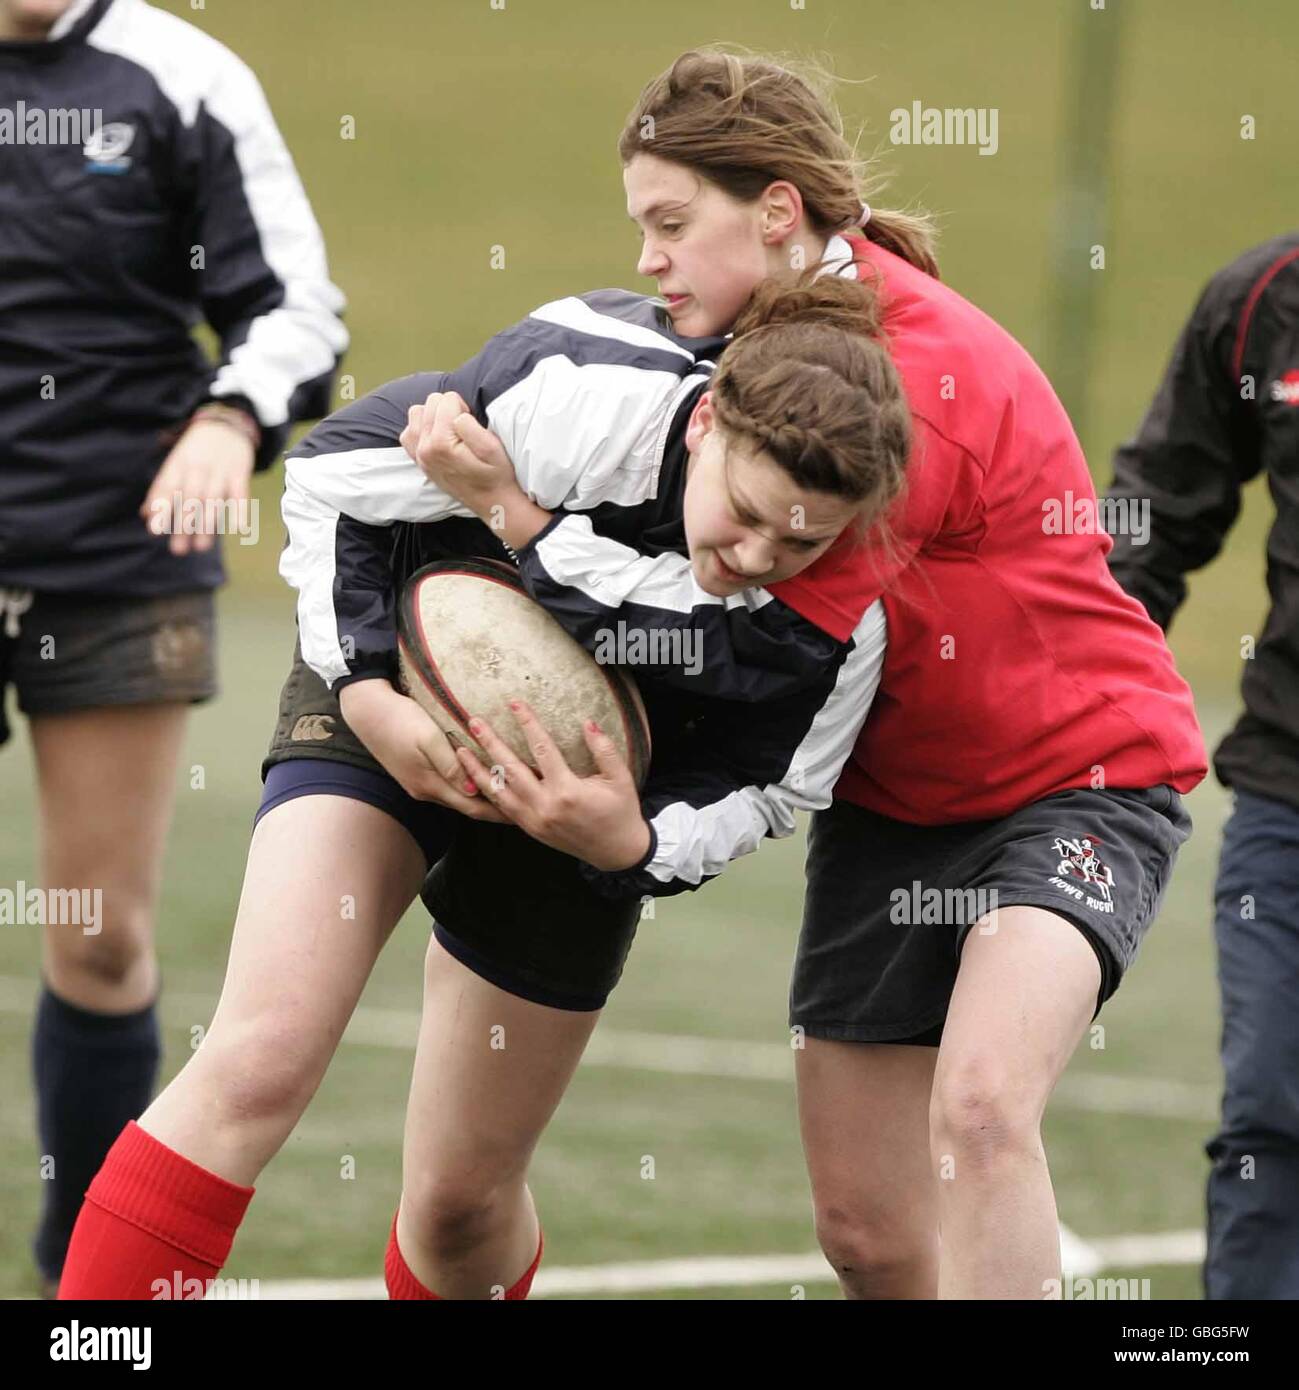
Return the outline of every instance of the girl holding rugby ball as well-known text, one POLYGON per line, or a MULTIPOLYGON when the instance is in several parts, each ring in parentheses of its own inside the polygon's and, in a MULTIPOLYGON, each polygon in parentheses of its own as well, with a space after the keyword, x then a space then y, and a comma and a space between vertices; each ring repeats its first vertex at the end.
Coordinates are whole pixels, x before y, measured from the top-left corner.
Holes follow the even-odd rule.
MULTIPOLYGON (((683 340, 660 323, 655 300, 609 290, 546 305, 495 338, 460 370, 398 380, 324 421, 287 460, 285 573, 298 587, 303 664, 290 680, 256 834, 289 853, 290 808, 333 798, 363 805, 366 832, 391 816, 411 843, 397 884, 422 889, 435 921, 407 1124, 403 1201, 386 1260, 394 1297, 525 1297, 540 1253, 540 1231, 525 1180, 529 1158, 577 1063, 635 937, 644 897, 695 888, 770 835, 792 833, 795 811, 825 804, 871 701, 885 640, 880 605, 867 605, 844 631, 834 583, 810 580, 797 607, 754 587, 694 581, 691 560, 738 539, 747 559, 749 530, 780 536, 772 571, 794 580, 833 551, 845 530, 877 524, 899 494, 910 446, 909 415, 887 352, 870 334, 869 292, 852 277, 828 277, 790 286, 769 281, 752 297, 719 370, 711 362, 722 340, 683 340), (654 761, 640 794, 602 733, 590 736, 600 775, 572 778, 536 724, 527 726, 546 779, 523 832, 479 795, 469 796, 449 745, 414 703, 394 690, 394 588, 431 558, 506 553, 491 530, 428 480, 398 441, 411 411, 435 386, 461 394, 506 439, 531 494, 579 522, 583 536, 654 566, 638 616, 647 626, 698 630, 706 657, 701 669, 656 667, 638 672, 653 731, 654 761), (730 512, 740 494, 752 518, 738 527, 730 512)), ((120 1140, 86 1196, 62 1297, 142 1297, 167 1270, 201 1282, 221 1267, 258 1175, 305 1108, 370 968, 354 939, 361 908, 357 842, 294 840, 297 883, 272 905, 280 917, 256 940, 241 909, 226 987, 208 1035, 187 1067, 120 1140), (255 1016, 275 1003, 280 1017, 265 1050, 249 1051, 255 1016)))

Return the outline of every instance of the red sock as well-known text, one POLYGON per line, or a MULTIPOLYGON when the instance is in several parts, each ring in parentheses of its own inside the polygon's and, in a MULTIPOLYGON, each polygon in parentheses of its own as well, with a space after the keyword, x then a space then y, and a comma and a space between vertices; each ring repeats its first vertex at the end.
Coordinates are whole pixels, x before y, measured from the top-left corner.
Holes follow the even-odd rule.
MULTIPOLYGON (((397 1218, 395 1213, 385 1257, 385 1280, 390 1300, 440 1300, 439 1296, 423 1286, 409 1268, 399 1249, 396 1230, 397 1218)), ((539 1243, 537 1253, 530 1267, 513 1286, 504 1292, 505 1301, 522 1300, 527 1298, 543 1252, 544 1238, 539 1229, 539 1243)))
POLYGON ((131 1121, 118 1136, 88 1190, 72 1235, 60 1285, 59 1299, 148 1300, 156 1298, 201 1297, 224 1263, 255 1188, 236 1185, 181 1156, 131 1121))

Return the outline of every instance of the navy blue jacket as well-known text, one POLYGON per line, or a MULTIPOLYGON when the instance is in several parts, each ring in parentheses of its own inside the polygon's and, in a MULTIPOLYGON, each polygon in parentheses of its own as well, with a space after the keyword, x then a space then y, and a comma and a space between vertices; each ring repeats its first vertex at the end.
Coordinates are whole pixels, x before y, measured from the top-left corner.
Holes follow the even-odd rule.
POLYGON ((1214 767, 1222 783, 1299 806, 1299 233, 1291 232, 1251 249, 1212 277, 1179 337, 1165 375, 1137 435, 1116 453, 1115 476, 1105 502, 1149 506, 1149 534, 1118 534, 1108 563, 1121 585, 1143 603, 1154 620, 1166 629, 1187 593, 1185 575, 1206 565, 1219 551, 1239 512, 1242 487, 1263 474, 1276 508, 1266 547, 1266 573, 1271 605, 1255 648, 1242 646, 1244 713, 1215 753, 1214 767))
POLYGON ((172 557, 165 537, 151 536, 137 511, 184 420, 206 399, 233 400, 256 415, 263 433, 256 466, 265 468, 282 452, 292 422, 326 414, 334 371, 347 344, 342 295, 328 278, 323 241, 298 177, 255 76, 234 54, 194 26, 138 0, 75 0, 43 42, 0 42, 0 585, 64 593, 152 594, 218 586, 224 577, 218 551, 172 557), (191 334, 205 320, 220 338, 221 361, 213 367, 191 334))

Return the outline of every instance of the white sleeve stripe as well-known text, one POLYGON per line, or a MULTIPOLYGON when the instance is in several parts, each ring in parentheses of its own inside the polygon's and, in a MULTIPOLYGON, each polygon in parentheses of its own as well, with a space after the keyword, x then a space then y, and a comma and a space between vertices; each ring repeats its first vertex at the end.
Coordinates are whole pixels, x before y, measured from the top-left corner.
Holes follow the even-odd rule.
POLYGON ((733 859, 756 849, 766 835, 781 838, 794 833, 794 811, 823 809, 831 803, 833 788, 855 743, 878 687, 886 643, 886 627, 882 603, 878 600, 869 607, 853 634, 854 647, 841 667, 833 690, 794 754, 781 784, 743 787, 711 805, 696 809, 681 801, 665 807, 652 820, 657 836, 656 854, 643 871, 664 884, 679 880, 695 885, 723 870, 733 859))
POLYGON ((595 535, 590 517, 574 514, 565 518, 537 543, 535 554, 553 582, 575 589, 607 609, 620 607, 632 593, 636 603, 685 614, 705 606, 758 610, 774 600, 764 588, 752 588, 724 598, 707 593, 696 581, 688 558, 670 552, 654 557, 642 556, 632 548, 595 535))
POLYGON ((693 355, 666 336, 651 329, 599 313, 584 301, 575 297, 568 297, 546 304, 533 311, 530 317, 588 334, 616 340, 631 345, 672 354, 693 362, 693 355))
POLYGON ((330 685, 351 669, 341 647, 334 591, 336 576, 336 542, 339 520, 343 514, 364 525, 385 526, 397 521, 432 521, 474 514, 432 484, 400 446, 286 459, 282 514, 289 537, 279 561, 279 574, 298 591, 298 624, 303 660, 330 685))
POLYGON ((290 538, 280 557, 279 574, 298 591, 297 613, 300 645, 304 661, 331 687, 335 680, 347 674, 349 669, 341 648, 333 596, 335 573, 335 537, 340 513, 299 486, 295 479, 287 478, 282 500, 282 515, 290 538))
MULTIPOLYGON (((314 330, 311 315, 303 312, 303 297, 311 292, 314 285, 290 282, 285 285, 286 295, 284 304, 253 321, 246 340, 234 348, 214 379, 211 390, 214 395, 240 394, 248 398, 256 408, 259 420, 271 426, 286 423, 293 393, 300 385, 330 373, 349 340, 344 329, 339 336, 314 330)), ((342 306, 341 295, 337 303, 321 302, 315 326, 342 325, 335 314, 342 306)))
POLYGON ((291 481, 303 494, 312 495, 338 512, 366 525, 386 525, 398 522, 434 522, 454 516, 470 517, 475 514, 428 480, 417 464, 400 445, 285 458, 286 487, 291 481))
POLYGON ((656 493, 662 458, 663 421, 670 418, 681 396, 681 379, 673 372, 605 362, 578 362, 559 351, 539 358, 525 375, 495 396, 486 406, 487 425, 496 432, 514 464, 519 483, 541 506, 587 509, 606 502, 632 507, 656 493))

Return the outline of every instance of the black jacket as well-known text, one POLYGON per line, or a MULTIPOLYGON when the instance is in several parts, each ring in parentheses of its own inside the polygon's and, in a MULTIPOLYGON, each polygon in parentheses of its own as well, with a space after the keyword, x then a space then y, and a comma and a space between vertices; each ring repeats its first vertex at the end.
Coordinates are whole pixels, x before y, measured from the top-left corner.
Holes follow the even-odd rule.
POLYGON ((1250 250, 1211 279, 1178 341, 1168 370, 1136 438, 1116 453, 1115 478, 1104 504, 1150 502, 1149 540, 1142 545, 1134 534, 1117 534, 1109 563, 1116 578, 1166 629, 1186 593, 1185 575, 1215 557, 1239 512, 1241 485, 1264 472, 1277 513, 1267 541, 1267 580, 1272 606, 1252 654, 1243 651, 1244 714, 1216 752, 1215 770, 1223 783, 1299 806, 1299 233, 1290 233, 1250 250))
POLYGON ((347 343, 342 296, 329 280, 320 231, 256 78, 242 61, 199 29, 140 0, 75 0, 44 42, 0 42, 0 584, 48 591, 147 594, 215 586, 223 580, 219 552, 172 557, 165 538, 150 535, 137 511, 180 426, 205 398, 236 400, 256 414, 264 435, 256 464, 265 468, 282 452, 291 422, 327 413, 333 372, 347 343), (204 319, 221 339, 221 361, 214 369, 190 333, 204 319))

